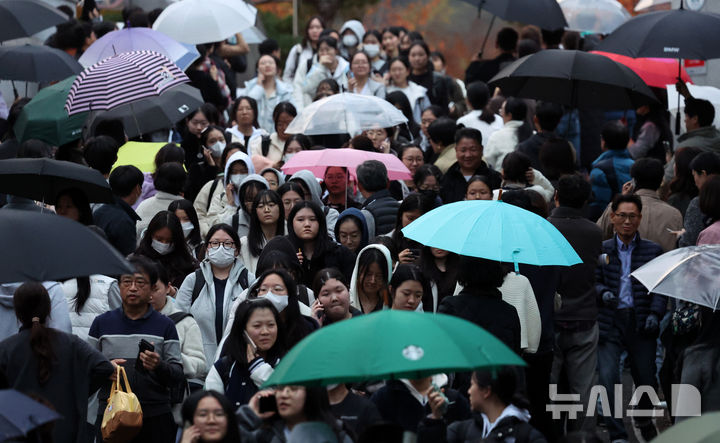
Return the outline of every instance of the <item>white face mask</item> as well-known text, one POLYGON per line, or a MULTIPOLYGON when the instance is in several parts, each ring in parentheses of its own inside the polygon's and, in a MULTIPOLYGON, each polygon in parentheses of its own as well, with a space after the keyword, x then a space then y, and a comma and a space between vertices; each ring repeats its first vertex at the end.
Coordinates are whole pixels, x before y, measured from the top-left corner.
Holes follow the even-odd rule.
POLYGON ((371 58, 378 56, 380 52, 380 48, 379 44, 365 44, 363 47, 363 51, 371 58))
POLYGON ((227 248, 222 245, 215 248, 210 248, 207 255, 210 263, 220 268, 225 268, 229 266, 234 262, 235 258, 235 248, 227 248))
POLYGON ((226 143, 222 141, 218 141, 211 146, 208 148, 212 151, 212 155, 216 157, 221 157, 222 153, 226 146, 226 143))
POLYGON ((157 240, 153 239, 151 243, 152 248, 159 254, 161 255, 165 255, 173 251, 173 245, 168 243, 164 243, 157 240))
POLYGON ((291 159, 295 154, 296 153, 287 153, 285 154, 284 154, 282 159, 284 163, 286 163, 290 161, 291 159))
POLYGON ((183 232, 184 237, 187 238, 194 228, 194 226, 192 222, 188 221, 189 222, 184 222, 181 224, 183 232))
POLYGON ((347 47, 355 47, 358 43, 358 38, 353 34, 347 34, 342 37, 342 41, 344 46, 347 47))
POLYGON ((267 292, 263 297, 269 301, 274 305, 278 312, 282 312, 288 305, 289 301, 288 295, 278 295, 271 292, 267 292))
POLYGON ((231 183, 235 186, 238 191, 242 183, 248 176, 248 174, 231 174, 230 179, 231 183))
POLYGON ((339 386, 339 384, 331 384, 326 386, 327 391, 331 391, 335 389, 335 388, 339 386))

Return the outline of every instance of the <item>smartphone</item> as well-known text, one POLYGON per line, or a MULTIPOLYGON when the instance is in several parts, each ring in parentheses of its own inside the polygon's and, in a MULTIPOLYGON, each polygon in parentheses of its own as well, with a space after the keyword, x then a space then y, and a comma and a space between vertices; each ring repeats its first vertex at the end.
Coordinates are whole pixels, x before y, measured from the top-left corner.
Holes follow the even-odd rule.
POLYGON ((410 249, 410 252, 415 259, 419 258, 420 256, 420 249, 410 249))
POLYGON ((262 397, 259 398, 259 413, 273 412, 277 412, 277 404, 275 394, 270 396, 262 397))
POLYGON ((135 365, 135 369, 142 372, 146 370, 143 365, 140 359, 140 353, 147 351, 154 351, 154 345, 144 339, 141 339, 138 345, 139 347, 138 355, 136 359, 135 365))
POLYGON ((354 73, 352 71, 348 71, 347 74, 348 79, 350 79, 354 78, 354 73))
POLYGON ((248 331, 243 331, 243 333, 248 343, 249 343, 253 350, 253 352, 255 352, 257 351, 257 347, 247 332, 248 331))

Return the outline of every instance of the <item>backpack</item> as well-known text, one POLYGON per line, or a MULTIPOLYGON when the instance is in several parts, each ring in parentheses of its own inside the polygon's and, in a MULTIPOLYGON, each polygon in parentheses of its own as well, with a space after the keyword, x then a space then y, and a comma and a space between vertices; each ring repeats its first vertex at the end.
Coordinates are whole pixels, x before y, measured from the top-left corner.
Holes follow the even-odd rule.
MULTIPOLYGON (((191 391, 187 379, 184 377, 182 381, 175 385, 170 387, 169 390, 170 400, 171 404, 179 404, 183 402, 186 397, 190 395, 191 391)), ((176 325, 185 318, 193 316, 186 312, 176 312, 168 316, 173 322, 176 325)))
MULTIPOLYGON (((197 269, 195 272, 195 283, 193 287, 191 298, 191 306, 195 302, 206 283, 201 269, 197 269)), ((243 268, 238 278, 237 282, 244 290, 249 286, 248 281, 248 277, 249 273, 247 268, 243 268)))
POLYGON ((218 177, 213 182, 210 188, 209 193, 208 199, 205 210, 206 214, 208 210, 209 212, 209 208, 211 204, 213 195, 217 187, 219 182, 222 178, 218 177))
POLYGON ((267 157, 269 150, 271 140, 269 135, 262 135, 261 140, 261 150, 262 156, 267 157))

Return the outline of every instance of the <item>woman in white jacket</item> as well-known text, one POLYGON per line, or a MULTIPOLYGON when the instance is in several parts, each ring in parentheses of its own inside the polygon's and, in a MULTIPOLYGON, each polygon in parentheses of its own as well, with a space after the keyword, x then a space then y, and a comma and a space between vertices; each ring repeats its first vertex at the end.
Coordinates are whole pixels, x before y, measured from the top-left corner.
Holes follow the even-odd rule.
POLYGON ((200 264, 200 269, 188 275, 183 282, 177 294, 177 305, 180 310, 191 313, 197 322, 201 333, 206 363, 212 364, 217 347, 220 341, 229 316, 230 307, 248 285, 248 272, 237 257, 239 253, 239 237, 232 227, 225 224, 220 224, 212 227, 208 233, 205 243, 207 247, 206 259, 200 264))
POLYGON ((92 275, 88 277, 81 277, 65 281, 61 285, 68 305, 73 334, 86 341, 88 336, 90 326, 97 316, 121 306, 120 293, 117 280, 103 275, 92 275))
POLYGON ((349 64, 346 60, 339 56, 338 44, 336 39, 326 35, 319 40, 317 53, 313 58, 312 64, 309 70, 304 66, 299 66, 296 74, 296 78, 294 86, 296 88, 300 87, 302 91, 302 105, 296 94, 296 105, 303 107, 309 105, 313 100, 318 86, 322 80, 330 78, 334 79, 340 87, 341 91, 348 91, 348 82, 347 75, 349 71, 349 64))
POLYGON ((257 63, 257 76, 245 83, 245 88, 237 95, 243 95, 251 97, 256 100, 258 107, 258 121, 260 128, 272 134, 275 130, 275 126, 273 120, 273 112, 278 103, 288 101, 293 103, 293 88, 292 84, 286 83, 278 78, 279 70, 279 60, 270 54, 261 56, 257 63))
POLYGON ((519 143, 523 141, 529 136, 531 131, 526 122, 527 106, 525 102, 521 99, 511 97, 506 100, 501 107, 500 114, 503 120, 504 124, 503 128, 493 132, 484 147, 484 155, 486 162, 496 170, 501 170, 503 160, 506 155, 516 150, 519 143))
POLYGON ((386 74, 386 94, 396 91, 402 91, 407 97, 411 105, 414 119, 418 126, 421 122, 421 115, 423 110, 431 104, 427 95, 427 89, 408 79, 410 72, 410 67, 409 62, 405 59, 400 57, 396 57, 389 62, 389 75, 386 74))
POLYGON ((324 21, 321 16, 317 15, 310 18, 306 25, 303 41, 293 46, 289 52, 284 66, 284 70, 282 80, 288 83, 293 82, 298 68, 306 64, 312 57, 317 47, 318 40, 325 27, 324 21))

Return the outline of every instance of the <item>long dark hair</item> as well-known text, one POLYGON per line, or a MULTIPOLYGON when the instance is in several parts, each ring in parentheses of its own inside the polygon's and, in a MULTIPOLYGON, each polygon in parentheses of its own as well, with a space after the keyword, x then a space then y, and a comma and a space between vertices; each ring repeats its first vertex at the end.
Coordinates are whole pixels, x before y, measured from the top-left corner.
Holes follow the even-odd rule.
POLYGON ((254 115, 252 125, 255 129, 259 127, 258 118, 258 105, 256 100, 251 97, 247 96, 239 96, 233 103, 231 107, 231 111, 230 116, 232 122, 236 122, 236 118, 237 110, 241 102, 244 100, 248 102, 252 110, 254 115))
POLYGON ((254 257, 258 257, 262 251, 265 242, 271 239, 265 239, 260 220, 257 214, 258 206, 261 204, 275 203, 279 209, 279 217, 275 225, 275 236, 280 236, 284 235, 284 207, 280 196, 276 191, 265 189, 258 192, 254 199, 250 216, 250 221, 249 230, 247 236, 248 244, 250 252, 254 257))
POLYGON ((288 147, 293 141, 297 141, 301 146, 302 150, 310 150, 312 145, 311 141, 306 135, 302 134, 291 134, 286 140, 283 149, 283 154, 285 154, 288 147))
POLYGON ((311 332, 299 309, 299 305, 297 285, 294 278, 286 270, 279 268, 266 271, 258 277, 248 293, 248 300, 258 299, 258 290, 267 276, 274 274, 279 276, 283 281, 288 293, 288 305, 282 312, 281 318, 283 318, 286 333, 285 336, 285 345, 287 349, 290 349, 311 332))
POLYGON ((297 203, 291 210, 287 220, 288 237, 293 244, 295 248, 303 248, 303 241, 295 234, 293 226, 293 221, 298 212, 305 208, 309 208, 314 214, 319 224, 318 233, 314 240, 314 244, 313 255, 314 257, 323 255, 332 246, 332 241, 327 232, 327 228, 325 216, 322 209, 315 203, 311 201, 306 200, 297 203))
POLYGON ((370 266, 374 263, 377 263, 380 268, 383 278, 384 289, 380 291, 380 297, 386 306, 390 304, 388 292, 388 287, 390 279, 389 270, 393 263, 388 264, 387 259, 383 252, 379 248, 371 247, 360 252, 357 258, 357 265, 358 269, 357 278, 357 285, 356 290, 359 291, 363 288, 365 278, 370 266))
POLYGON ((222 350, 221 356, 228 355, 240 370, 248 370, 247 355, 247 349, 248 341, 244 333, 248 323, 253 313, 259 309, 268 309, 273 313, 277 326, 277 335, 276 340, 272 347, 267 351, 265 361, 271 365, 274 365, 276 361, 284 355, 286 351, 285 341, 286 337, 285 325, 277 310, 271 302, 262 298, 244 300, 238 307, 235 314, 235 320, 222 350))
POLYGON ((677 172, 676 173, 670 184, 670 189, 671 193, 685 193, 692 198, 698 195, 699 191, 695 184, 690 166, 691 161, 699 154, 703 152, 700 148, 692 147, 679 148, 675 153, 675 164, 677 172))
POLYGON ((422 248, 419 264, 424 276, 437 285, 438 297, 438 306, 444 296, 448 296, 453 294, 457 280, 457 266, 459 261, 459 257, 456 253, 449 252, 446 258, 446 269, 445 273, 441 272, 438 268, 435 261, 435 257, 432 253, 431 248, 426 246, 422 248))
POLYGON ((227 421, 227 429, 225 437, 221 441, 221 443, 240 443, 241 439, 234 408, 228 399, 221 393, 214 391, 201 390, 191 394, 183 403, 181 411, 183 422, 194 424, 194 415, 201 400, 207 397, 212 397, 216 399, 221 406, 225 414, 227 421))
POLYGON ((423 292, 422 302, 424 311, 428 310, 432 311, 433 303, 431 288, 428 280, 419 266, 412 264, 404 263, 397 266, 393 274, 389 284, 392 288, 390 295, 391 300, 390 303, 392 306, 392 300, 394 300, 397 289, 404 281, 417 281, 421 285, 423 292))
POLYGON ((434 204, 431 197, 427 197, 415 192, 408 194, 400 205, 397 214, 395 228, 391 237, 398 253, 411 245, 420 245, 416 242, 407 240, 402 232, 402 217, 404 213, 417 210, 421 211, 421 215, 426 213, 432 209, 434 204))
POLYGON ((163 265, 167 267, 174 284, 177 283, 176 279, 183 278, 195 268, 195 261, 186 245, 181 224, 178 217, 173 212, 167 211, 159 211, 151 220, 135 252, 136 254, 141 255, 160 262, 163 265), (154 233, 166 227, 170 230, 172 239, 173 250, 166 255, 162 255, 156 252, 152 247, 152 237, 154 233))
POLYGON ((49 295, 46 289, 40 282, 26 282, 16 289, 13 298, 13 303, 16 316, 22 325, 23 329, 30 328, 30 348, 37 362, 37 380, 43 386, 49 379, 55 355, 51 341, 54 331, 44 325, 51 313, 51 303, 49 295))
POLYGON ((179 199, 170 203, 167 210, 174 214, 177 210, 184 210, 194 227, 188 237, 190 244, 194 246, 198 246, 202 243, 202 239, 200 233, 199 219, 196 210, 191 202, 185 199, 179 199))
MULTIPOLYGON (((318 20, 324 31, 327 27, 323 18, 319 15, 314 15, 307 21, 302 41, 302 46, 307 47, 309 43, 308 33, 310 25, 313 20, 318 20)), ((313 47, 313 54, 315 50, 313 47)), ((317 40, 319 41, 320 36, 317 40)))
POLYGON ((414 119, 413 114, 412 105, 403 91, 394 91, 386 94, 386 101, 387 101, 400 109, 403 114, 407 119, 407 125, 400 125, 399 135, 405 137, 408 141, 412 141, 419 136, 420 131, 420 127, 414 119))

